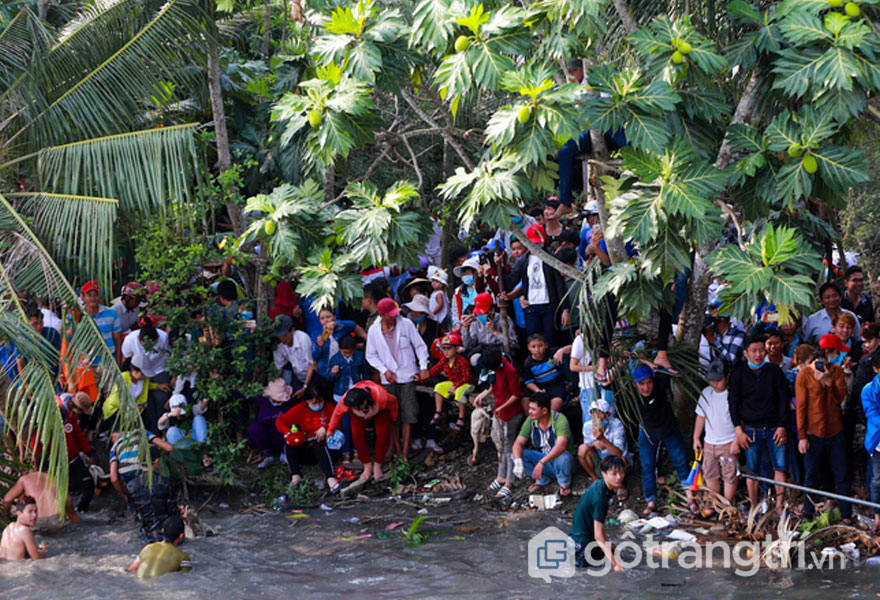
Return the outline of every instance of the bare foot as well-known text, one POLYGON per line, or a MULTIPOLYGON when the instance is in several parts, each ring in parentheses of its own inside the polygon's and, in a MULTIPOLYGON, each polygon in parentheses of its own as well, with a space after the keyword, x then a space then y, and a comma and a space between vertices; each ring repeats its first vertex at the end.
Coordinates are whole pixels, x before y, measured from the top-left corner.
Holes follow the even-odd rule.
POLYGON ((291 477, 291 480, 290 484, 291 486, 295 486, 299 484, 301 480, 301 475, 297 474, 296 474, 291 477))
POLYGON ((381 467, 381 463, 374 463, 373 466, 373 475, 374 479, 378 480, 379 479, 383 476, 383 473, 381 467))
POLYGON ((364 463, 364 469, 359 479, 362 480, 367 481, 372 478, 373 472, 373 463, 364 463))

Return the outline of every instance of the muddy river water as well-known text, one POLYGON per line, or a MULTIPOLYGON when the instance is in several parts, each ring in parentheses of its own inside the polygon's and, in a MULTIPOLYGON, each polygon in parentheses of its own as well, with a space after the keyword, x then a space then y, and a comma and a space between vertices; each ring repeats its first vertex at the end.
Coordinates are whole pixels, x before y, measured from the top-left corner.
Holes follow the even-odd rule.
MULTIPOLYGON (((420 530, 430 534, 423 545, 407 545, 402 534, 415 517, 417 508, 386 500, 324 511, 317 507, 303 511, 310 516, 289 520, 290 510, 256 515, 240 514, 235 507, 201 514, 203 523, 217 529, 217 536, 187 540, 183 547, 196 563, 192 571, 141 581, 123 571, 143 545, 132 523, 112 519, 112 510, 106 506, 86 515, 84 523, 64 535, 42 538, 51 545, 47 560, 0 564, 0 598, 11 599, 127 599, 348 598, 749 598, 801 598, 807 599, 878 598, 880 567, 866 567, 837 570, 771 571, 764 568, 750 577, 741 577, 726 569, 653 569, 643 564, 623 572, 594 577, 581 573, 549 583, 529 576, 527 565, 528 539, 551 524, 567 531, 571 521, 553 511, 515 516, 505 513, 489 513, 471 503, 429 508, 429 518, 420 530)), ((611 529, 612 538, 620 539, 621 530, 611 529)))

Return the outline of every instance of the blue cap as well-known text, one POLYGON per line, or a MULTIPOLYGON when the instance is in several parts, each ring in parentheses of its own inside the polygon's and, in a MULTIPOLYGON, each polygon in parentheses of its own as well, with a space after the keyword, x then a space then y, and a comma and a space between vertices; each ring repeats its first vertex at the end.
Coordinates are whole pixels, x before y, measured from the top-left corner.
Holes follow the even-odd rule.
POLYGON ((712 302, 708 305, 710 309, 720 308, 723 304, 723 300, 717 299, 716 300, 712 302))
POLYGON ((641 365, 632 371, 632 374, 637 384, 645 379, 654 377, 654 372, 651 368, 646 365, 641 365))
POLYGON ((504 242, 500 239, 496 239, 492 238, 486 245, 485 248, 488 250, 493 251, 497 250, 504 251, 505 247, 504 242))

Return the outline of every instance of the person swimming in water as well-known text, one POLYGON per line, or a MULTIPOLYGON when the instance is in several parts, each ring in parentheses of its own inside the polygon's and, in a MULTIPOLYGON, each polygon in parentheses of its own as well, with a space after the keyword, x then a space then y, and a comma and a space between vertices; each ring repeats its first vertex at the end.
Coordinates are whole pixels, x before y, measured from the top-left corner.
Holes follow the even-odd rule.
POLYGON ((190 557, 177 547, 183 540, 185 536, 185 526, 181 514, 173 514, 166 519, 163 525, 163 531, 164 541, 151 543, 144 547, 128 568, 128 572, 136 572, 136 576, 140 578, 156 577, 168 573, 178 571, 189 571, 191 567, 190 557))
POLYGON ((0 559, 11 560, 19 560, 29 557, 33 559, 41 559, 45 557, 47 545, 43 544, 38 547, 35 541, 32 529, 37 520, 38 513, 36 500, 30 496, 24 496, 13 502, 13 510, 16 515, 16 521, 9 524, 3 531, 0 541, 0 559))
POLYGON ((65 515, 71 522, 79 522, 81 519, 74 509, 71 497, 67 496, 64 515, 59 514, 57 505, 56 484, 45 472, 36 471, 22 475, 4 496, 2 502, 4 512, 9 512, 15 499, 23 495, 35 498, 37 510, 39 516, 33 528, 37 533, 48 534, 63 531, 66 527, 65 515))

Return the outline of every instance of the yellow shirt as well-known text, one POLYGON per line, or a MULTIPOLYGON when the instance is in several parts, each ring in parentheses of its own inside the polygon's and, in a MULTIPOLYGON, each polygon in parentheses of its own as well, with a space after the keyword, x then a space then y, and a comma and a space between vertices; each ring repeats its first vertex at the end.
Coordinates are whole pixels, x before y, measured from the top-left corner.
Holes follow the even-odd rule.
POLYGON ((179 570, 190 571, 190 557, 175 546, 166 542, 156 542, 148 545, 143 548, 138 557, 139 563, 137 570, 137 577, 142 578, 154 577, 179 570))

